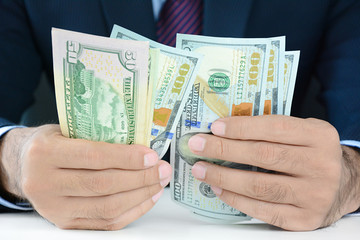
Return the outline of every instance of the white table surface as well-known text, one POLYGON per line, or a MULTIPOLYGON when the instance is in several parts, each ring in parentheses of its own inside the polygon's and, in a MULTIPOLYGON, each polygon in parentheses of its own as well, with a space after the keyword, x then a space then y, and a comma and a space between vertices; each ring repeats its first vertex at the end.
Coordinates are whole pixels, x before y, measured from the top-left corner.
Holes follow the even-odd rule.
POLYGON ((34 213, 24 213, 0 214, 0 240, 25 240, 29 239, 40 240, 45 239, 58 240, 90 240, 95 239, 100 240, 115 239, 119 240, 152 239, 160 240, 161 239, 219 239, 223 240, 232 239, 254 240, 259 239, 293 240, 300 239, 339 239, 346 238, 346 240, 355 239, 360 239, 360 217, 356 216, 352 217, 345 217, 330 227, 310 232, 292 232, 281 230, 266 224, 236 225, 220 225, 204 222, 193 217, 191 212, 179 206, 171 201, 169 189, 166 189, 163 195, 153 209, 144 216, 121 230, 117 231, 108 231, 61 230, 34 213))

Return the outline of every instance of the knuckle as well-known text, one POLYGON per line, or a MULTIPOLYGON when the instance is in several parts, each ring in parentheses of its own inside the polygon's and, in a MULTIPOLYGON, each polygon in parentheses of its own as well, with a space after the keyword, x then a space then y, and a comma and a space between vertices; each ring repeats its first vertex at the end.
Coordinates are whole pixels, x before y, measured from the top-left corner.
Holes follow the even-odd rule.
POLYGON ((287 223, 286 219, 283 215, 279 214, 281 213, 277 211, 273 213, 270 218, 269 223, 270 224, 276 226, 277 226, 283 229, 287 229, 288 227, 287 228, 287 223))
POLYGON ((327 181, 329 181, 328 183, 332 185, 330 186, 338 187, 339 183, 341 182, 342 172, 342 167, 340 162, 330 161, 328 161, 327 165, 325 165, 322 167, 326 169, 323 170, 324 174, 323 172, 324 177, 326 177, 327 181))
POLYGON ((105 203, 101 206, 96 206, 93 210, 95 214, 95 216, 99 218, 108 222, 112 222, 111 221, 119 216, 119 208, 114 203, 110 203, 108 202, 106 203, 105 203))
POLYGON ((315 215, 312 213, 305 215, 301 217, 298 221, 298 226, 300 226, 300 228, 299 230, 311 231, 319 228, 320 227, 321 227, 322 222, 322 218, 321 218, 317 215, 315 215))
POLYGON ((223 139, 217 137, 212 140, 211 148, 213 152, 215 158, 223 159, 227 151, 227 147, 224 143, 223 139))
POLYGON ((250 192, 251 195, 257 198, 263 198, 263 197, 268 195, 269 189, 268 183, 263 179, 261 178, 256 178, 253 180, 253 184, 251 185, 250 192))
POLYGON ((53 225, 54 223, 56 227, 63 230, 66 230, 75 228, 73 225, 69 224, 57 223, 53 222, 53 225))
POLYGON ((327 138, 329 142, 330 140, 330 142, 338 145, 340 143, 340 139, 339 134, 335 127, 328 123, 327 122, 327 126, 325 131, 327 132, 327 138))
POLYGON ((26 179, 22 181, 21 186, 22 191, 27 198, 30 199, 34 198, 40 190, 40 185, 32 178, 26 178, 26 179))
POLYGON ((240 139, 248 137, 246 135, 249 123, 252 119, 254 117, 248 117, 242 116, 244 117, 231 117, 229 122, 231 127, 232 128, 228 130, 226 130, 230 132, 230 134, 235 136, 235 137, 240 139), (234 132, 234 134, 231 133, 234 132))
POLYGON ((138 212, 139 210, 138 215, 139 217, 145 214, 148 210, 145 206, 144 204, 140 204, 139 208, 138 212))
POLYGON ((152 187, 148 186, 150 187, 145 187, 144 189, 144 193, 143 193, 145 197, 145 199, 147 199, 151 197, 152 197, 154 190, 153 192, 152 187))
POLYGON ((286 132, 290 132, 295 131, 302 128, 303 126, 303 121, 298 120, 300 121, 295 120, 292 118, 284 117, 286 118, 283 118, 275 124, 277 124, 277 125, 275 129, 277 128, 281 130, 282 131, 286 132))
POLYGON ((139 168, 143 168, 144 164, 144 157, 147 148, 143 146, 139 145, 126 145, 124 149, 123 150, 125 158, 128 158, 128 161, 129 165, 139 168))
POLYGON ((263 197, 266 191, 267 191, 267 187, 263 181, 258 179, 256 180, 255 180, 251 186, 250 190, 250 194, 255 197, 259 198, 263 197))
POLYGON ((92 165, 95 163, 100 167, 104 165, 104 161, 105 161, 101 153, 97 148, 93 148, 92 143, 91 143, 89 144, 88 144, 84 152, 83 153, 83 161, 89 165, 91 166, 92 165))
POLYGON ((143 198, 144 200, 147 199, 151 198, 151 197, 160 192, 163 188, 160 184, 154 184, 154 185, 147 187, 146 188, 144 194, 145 197, 143 198))
POLYGON ((118 221, 117 222, 117 223, 106 225, 108 226, 105 226, 104 230, 111 231, 120 230, 127 226, 130 222, 127 220, 120 219, 122 220, 118 221))
POLYGON ((118 225, 114 224, 107 224, 109 225, 105 225, 103 229, 106 231, 114 231, 119 230, 122 228, 118 225))
POLYGON ((207 179, 205 180, 210 180, 212 185, 214 185, 223 188, 224 186, 225 180, 225 176, 223 172, 224 171, 219 170, 213 171, 211 171, 211 166, 208 167, 211 172, 213 172, 209 178, 209 174, 206 174, 205 178, 207 179), (210 178, 212 179, 209 179, 210 178))
POLYGON ((81 185, 84 189, 89 191, 95 194, 106 194, 110 192, 113 184, 112 178, 102 173, 98 173, 96 174, 92 174, 91 176, 87 176, 83 178, 80 182, 81 185))
POLYGON ((142 205, 141 203, 137 209, 138 211, 136 215, 138 216, 138 218, 142 216, 150 210, 150 209, 154 204, 155 203, 151 203, 151 206, 146 204, 146 202, 143 202, 142 205))
POLYGON ((258 202, 253 204, 252 209, 253 214, 254 212, 254 216, 261 216, 259 217, 263 216, 263 219, 268 219, 269 217, 269 212, 267 208, 265 207, 265 203, 260 201, 258 202))
POLYGON ((256 156, 255 162, 257 162, 266 166, 267 167, 273 168, 277 165, 282 164, 286 162, 290 159, 291 159, 292 164, 297 164, 297 162, 295 158, 290 156, 290 152, 289 149, 280 146, 280 145, 268 143, 258 142, 256 147, 255 158, 256 156))
POLYGON ((153 180, 151 176, 152 176, 151 171, 150 169, 146 170, 145 170, 141 172, 139 178, 138 176, 139 186, 145 186, 152 182, 153 180))
POLYGON ((260 219, 264 219, 264 221, 269 223, 269 224, 283 228, 285 228, 286 223, 286 219, 277 208, 275 204, 259 201, 258 202, 254 204, 253 208, 254 216, 259 216, 260 219))
POLYGON ((273 202, 283 202, 292 201, 295 199, 289 199, 289 195, 295 195, 292 193, 294 193, 290 185, 275 183, 271 183, 265 179, 260 178, 256 178, 253 180, 253 184, 250 190, 250 195, 258 199, 260 199, 273 202))
POLYGON ((226 200, 228 204, 228 205, 232 206, 236 208, 238 201, 237 196, 234 194, 227 194, 226 199, 226 200))
POLYGON ((335 127, 328 122, 323 120, 312 118, 307 118, 308 122, 311 123, 311 131, 315 131, 319 133, 318 136, 320 136, 327 141, 335 142, 337 143, 340 141, 338 132, 335 127))
POLYGON ((275 152, 274 147, 267 143, 258 142, 256 148, 256 157, 255 161, 268 165, 273 165, 277 162, 277 158, 275 156, 275 152))
POLYGON ((33 137, 30 142, 29 140, 26 145, 24 156, 27 160, 33 162, 35 161, 45 154, 44 151, 44 143, 42 139, 37 137, 33 137))
POLYGON ((324 137, 330 141, 335 142, 339 142, 339 136, 338 132, 334 126, 329 123, 325 121, 321 121, 322 123, 322 128, 324 132, 324 137))
POLYGON ((314 216, 316 212, 320 215, 324 214, 325 209, 330 209, 333 203, 335 197, 334 195, 334 191, 328 188, 333 188, 330 186, 325 188, 326 184, 322 184, 324 185, 318 187, 318 188, 312 190, 311 199, 308 200, 309 204, 311 204, 311 207, 315 209, 313 213, 314 216))
POLYGON ((277 184, 270 187, 270 201, 281 202, 285 202, 288 200, 290 192, 292 192, 294 191, 291 191, 291 187, 287 185, 281 184, 277 184))

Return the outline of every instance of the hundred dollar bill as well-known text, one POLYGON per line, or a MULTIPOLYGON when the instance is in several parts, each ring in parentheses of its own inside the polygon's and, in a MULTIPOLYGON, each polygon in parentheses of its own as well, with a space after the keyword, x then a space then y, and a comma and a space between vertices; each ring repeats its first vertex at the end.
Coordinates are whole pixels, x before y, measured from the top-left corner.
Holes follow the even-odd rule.
POLYGON ((194 178, 191 173, 191 168, 194 163, 200 160, 206 160, 224 166, 246 170, 256 170, 251 166, 238 164, 214 159, 202 158, 191 153, 187 145, 190 137, 200 132, 209 132, 211 123, 221 117, 244 115, 248 116, 262 114, 261 110, 265 101, 263 91, 268 75, 270 40, 266 39, 238 39, 218 38, 178 34, 176 47, 204 54, 204 59, 184 109, 176 130, 176 135, 171 146, 171 163, 174 171, 171 185, 172 200, 190 209, 199 216, 205 216, 213 220, 219 220, 227 222, 237 222, 252 219, 249 216, 229 206, 216 197, 209 185, 194 178))
POLYGON ((270 40, 266 39, 246 39, 224 38, 211 37, 182 34, 177 34, 177 48, 196 52, 205 55, 203 62, 196 79, 194 83, 203 83, 204 93, 201 97, 209 108, 219 117, 224 117, 232 115, 263 115, 263 107, 265 94, 261 91, 264 87, 267 79, 270 48, 270 40))
POLYGON ((300 55, 300 51, 287 51, 285 52, 284 73, 284 84, 283 82, 284 88, 283 87, 284 92, 283 107, 284 111, 284 115, 290 115, 292 102, 296 79, 298 66, 300 55))
POLYGON ((279 81, 283 81, 284 77, 284 66, 285 44, 285 36, 281 36, 283 37, 270 38, 271 41, 270 50, 269 64, 268 73, 266 84, 265 97, 264 111, 264 115, 275 114, 283 114, 283 104, 278 104, 283 102, 283 84, 279 81))
POLYGON ((190 92, 201 62, 202 56, 198 54, 173 48, 153 41, 119 26, 114 25, 110 38, 128 39, 146 41, 150 41, 150 48, 159 48, 160 52, 158 66, 159 66, 157 74, 158 74, 157 86, 155 93, 155 101, 153 117, 153 123, 151 131, 151 141, 150 146, 158 153, 160 157, 164 156, 169 146, 172 139, 178 122, 186 101, 186 99, 190 92))
POLYGON ((52 34, 54 73, 57 107, 62 134, 68 137, 116 143, 149 145, 149 137, 144 133, 146 129, 146 119, 142 116, 149 106, 147 100, 148 88, 153 88, 149 85, 148 73, 149 43, 145 42, 113 39, 52 28, 52 34))

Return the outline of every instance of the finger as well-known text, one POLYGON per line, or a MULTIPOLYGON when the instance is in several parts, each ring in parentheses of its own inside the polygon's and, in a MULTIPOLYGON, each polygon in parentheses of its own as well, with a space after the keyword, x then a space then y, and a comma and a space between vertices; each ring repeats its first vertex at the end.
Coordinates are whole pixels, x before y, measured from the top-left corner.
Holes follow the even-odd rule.
POLYGON ((148 199, 150 199, 162 190, 164 188, 159 184, 155 184, 153 185, 134 190, 126 192, 119 193, 111 195, 98 197, 67 197, 65 207, 67 205, 69 208, 74 210, 70 213, 67 213, 73 218, 101 219, 109 221, 116 219, 130 209, 140 204, 148 199), (78 206, 75 210, 73 206, 78 206))
POLYGON ((237 163, 246 164, 280 172, 284 172, 288 174, 299 174, 304 173, 305 169, 304 164, 309 159, 303 154, 308 147, 296 146, 260 141, 246 141, 223 138, 207 134, 197 134, 189 139, 188 145, 192 152, 198 155, 237 163))
POLYGON ((93 170, 85 170, 63 169, 58 170, 56 175, 51 180, 55 186, 54 189, 58 195, 67 196, 101 196, 114 194, 140 188, 158 183, 164 186, 168 183, 167 179, 172 175, 172 168, 166 161, 160 161, 156 166, 142 170, 134 170, 108 169, 99 171, 93 170))
POLYGON ((80 139, 72 139, 66 138, 59 134, 54 142, 52 148, 47 150, 41 150, 49 152, 45 152, 51 161, 56 167, 63 168, 88 169, 95 169, 97 170, 114 168, 125 169, 142 169, 153 166, 158 162, 159 158, 155 151, 147 147, 140 145, 113 144, 102 142, 96 142, 80 139))
POLYGON ((258 200, 276 203, 282 203, 291 204, 297 206, 299 205, 299 200, 295 192, 302 192, 297 183, 296 179, 289 176, 247 171, 229 168, 203 162, 198 162, 193 166, 192 171, 193 176, 199 180, 207 183, 212 186, 216 186, 229 191, 258 200))
POLYGON ((73 220, 69 223, 63 226, 59 226, 60 228, 67 229, 82 229, 105 230, 118 230, 123 228, 132 222, 136 220, 142 216, 150 210, 155 204, 162 194, 164 190, 162 190, 151 198, 146 200, 138 205, 132 208, 125 212, 121 215, 111 220, 102 219, 98 219, 78 218, 73 220))
POLYGON ((309 221, 304 220, 304 214, 302 213, 302 209, 292 205, 286 204, 282 204, 270 203, 265 201, 261 201, 237 194, 230 191, 224 190, 214 187, 212 187, 213 190, 222 201, 240 211, 252 217, 268 223, 275 226, 279 227, 283 229, 296 231, 305 230, 313 230, 321 226, 321 222, 315 222, 309 217, 309 221))
POLYGON ((249 117, 245 116, 237 117, 231 117, 220 119, 214 122, 211 127, 211 131, 216 135, 232 139, 251 140, 258 140, 282 143, 296 145, 301 145, 308 146, 312 144, 317 144, 324 136, 323 132, 324 128, 328 129, 332 126, 324 121, 313 119, 304 119, 279 115, 264 115, 262 116, 253 116, 249 117))

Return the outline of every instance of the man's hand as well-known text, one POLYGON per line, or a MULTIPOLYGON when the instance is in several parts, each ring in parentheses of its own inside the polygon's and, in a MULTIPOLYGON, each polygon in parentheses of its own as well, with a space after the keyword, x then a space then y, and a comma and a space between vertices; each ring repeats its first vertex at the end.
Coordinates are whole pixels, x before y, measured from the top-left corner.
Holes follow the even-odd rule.
POLYGON ((0 177, 4 187, 8 192, 29 200, 38 213, 62 229, 91 229, 114 230, 122 228, 138 218, 151 209, 161 195, 163 187, 167 185, 171 177, 171 168, 169 164, 163 161, 159 161, 158 156, 154 151, 144 146, 136 145, 113 144, 66 138, 61 135, 59 125, 46 125, 38 128, 19 128, 11 130, 4 138, 1 147, 0 162, 2 166, 3 173, 0 177))
POLYGON ((200 134, 193 136, 189 141, 189 146, 196 155, 225 160, 237 163, 252 165, 277 172, 278 173, 263 173, 232 169, 204 162, 197 162, 192 169, 193 175, 198 179, 211 185, 213 190, 221 200, 233 207, 251 216, 287 230, 311 230, 330 225, 344 215, 356 210, 360 205, 360 155, 349 147, 341 147, 338 134, 334 127, 327 122, 315 119, 302 119, 284 116, 273 116, 239 117, 231 117, 219 120, 213 123, 211 129, 214 135, 200 134))

